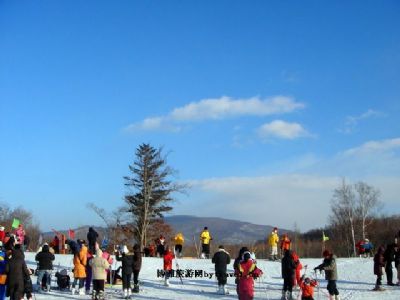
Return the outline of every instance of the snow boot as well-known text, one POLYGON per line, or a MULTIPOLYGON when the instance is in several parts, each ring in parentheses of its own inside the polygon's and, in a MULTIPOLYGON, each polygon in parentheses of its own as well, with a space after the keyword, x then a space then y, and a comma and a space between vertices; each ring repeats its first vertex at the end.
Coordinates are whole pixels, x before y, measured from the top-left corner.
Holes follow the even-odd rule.
POLYGON ((104 291, 100 290, 98 294, 98 298, 96 299, 100 300, 104 300, 105 298, 105 296, 104 291))
POLYGON ((287 296, 287 292, 286 291, 282 291, 282 295, 281 300, 288 300, 287 296))
POLYGON ((134 288, 132 290, 133 293, 139 293, 139 284, 134 284, 134 288))
POLYGON ((95 290, 93 290, 92 293, 91 299, 94 300, 98 299, 97 298, 97 295, 95 290))
POLYGON ((85 295, 85 289, 84 288, 80 288, 79 291, 79 295, 85 295))
POLYGON ((168 287, 170 286, 169 279, 165 279, 165 281, 164 285, 168 287))
POLYGON ((131 289, 129 287, 128 292, 128 298, 132 297, 131 296, 131 289))
POLYGON ((123 297, 126 298, 128 297, 128 289, 124 289, 123 292, 123 297))
POLYGON ((74 288, 71 289, 71 294, 74 295, 76 291, 76 289, 74 288))
POLYGON ((339 295, 335 295, 335 299, 334 297, 335 300, 340 300, 340 299, 339 295))

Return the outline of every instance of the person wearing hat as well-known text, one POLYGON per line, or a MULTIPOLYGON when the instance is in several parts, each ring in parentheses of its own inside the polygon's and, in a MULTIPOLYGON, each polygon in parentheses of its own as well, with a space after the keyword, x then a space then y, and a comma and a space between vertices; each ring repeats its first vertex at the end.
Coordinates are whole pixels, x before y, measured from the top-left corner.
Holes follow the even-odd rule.
POLYGON ((201 253, 202 258, 207 258, 208 260, 210 253, 210 242, 212 239, 212 238, 208 230, 208 227, 204 227, 204 228, 200 235, 200 238, 202 246, 202 255, 201 253))
POLYGON ((328 250, 324 250, 323 252, 323 256, 324 258, 323 263, 318 266, 314 268, 314 271, 320 270, 319 271, 325 270, 325 279, 328 281, 327 288, 329 295, 329 299, 332 300, 338 300, 340 299, 339 294, 336 283, 338 277, 337 272, 336 257, 333 253, 328 250))
POLYGON ((243 254, 241 262, 240 262, 238 270, 235 274, 238 279, 238 289, 237 287, 238 294, 238 298, 242 300, 250 300, 254 298, 254 279, 262 275, 264 273, 259 269, 258 269, 255 263, 251 258, 251 254, 249 251, 245 251, 243 254))
POLYGON ((133 253, 131 253, 126 245, 123 245, 122 248, 116 250, 115 252, 117 261, 121 261, 122 267, 122 286, 125 299, 126 298, 131 296, 131 280, 133 271, 134 257, 133 253))
POLYGON ((214 255, 211 262, 215 264, 215 274, 218 281, 218 293, 224 295, 227 293, 225 286, 227 282, 227 265, 230 264, 231 259, 229 253, 225 250, 223 245, 220 245, 218 250, 214 255))
POLYGON ((270 247, 270 259, 276 261, 278 258, 278 246, 279 240, 278 231, 277 227, 274 227, 268 239, 268 243, 270 247))
POLYGON ((71 294, 75 294, 76 289, 75 289, 77 282, 79 285, 78 284, 79 291, 79 295, 85 295, 84 285, 85 283, 86 275, 87 255, 88 249, 85 244, 85 240, 78 240, 78 244, 82 245, 81 246, 80 251, 75 254, 73 258, 74 270, 74 280, 72 285, 71 294))

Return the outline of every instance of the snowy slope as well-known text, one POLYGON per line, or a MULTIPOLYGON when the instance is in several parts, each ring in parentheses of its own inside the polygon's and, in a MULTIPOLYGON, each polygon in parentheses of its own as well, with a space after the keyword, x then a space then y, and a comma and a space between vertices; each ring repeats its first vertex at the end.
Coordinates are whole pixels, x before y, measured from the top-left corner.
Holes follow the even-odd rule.
MULTIPOLYGON (((162 279, 157 277, 157 269, 162 269, 162 260, 158 258, 143 258, 142 270, 140 274, 141 288, 140 294, 135 294, 133 299, 158 299, 162 300, 173 299, 188 299, 192 300, 203 299, 237 299, 235 289, 234 278, 228 278, 228 287, 231 295, 221 296, 215 294, 216 288, 215 278, 188 277, 183 279, 183 285, 178 278, 172 278, 170 288, 164 287, 162 279)), ((373 273, 373 264, 372 259, 337 259, 339 277, 338 286, 342 300, 347 299, 361 300, 370 299, 400 299, 400 287, 387 287, 385 292, 375 292, 369 291, 374 287, 375 277, 373 273)), ((280 263, 262 260, 258 260, 258 265, 264 272, 264 277, 256 282, 256 299, 280 299, 283 281, 280 277, 280 263)), ((210 260, 188 259, 178 259, 180 269, 187 270, 200 270, 210 273, 214 271, 210 260)), ((90 299, 89 296, 70 295, 69 293, 54 290, 49 293, 35 295, 37 300, 45 299, 49 300, 72 299, 90 299)), ((72 255, 56 255, 55 269, 59 268, 72 268, 72 255)), ((116 299, 120 298, 121 287, 107 287, 108 299, 116 299)), ((320 291, 315 293, 315 299, 327 299, 326 286, 326 281, 322 280, 320 291)), ((321 263, 322 259, 302 259, 303 265, 308 265, 310 270, 321 263)), ((35 268, 34 253, 26 253, 26 259, 29 266, 35 268)), ((33 282, 36 283, 36 278, 32 277, 33 282)), ((228 269, 233 272, 232 266, 228 269)), ((396 270, 393 277, 396 278, 396 270)), ((56 286, 55 281, 51 285, 56 286)))

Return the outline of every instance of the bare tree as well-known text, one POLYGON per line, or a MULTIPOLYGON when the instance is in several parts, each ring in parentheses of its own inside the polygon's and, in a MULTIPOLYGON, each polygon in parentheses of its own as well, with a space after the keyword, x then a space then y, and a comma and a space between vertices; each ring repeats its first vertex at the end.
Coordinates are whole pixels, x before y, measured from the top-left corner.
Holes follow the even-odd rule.
POLYGON ((340 186, 334 190, 333 198, 331 203, 331 207, 333 215, 330 220, 337 220, 339 221, 343 219, 347 220, 350 228, 351 237, 354 256, 356 256, 355 237, 354 226, 356 205, 355 200, 355 196, 352 185, 346 184, 344 177, 340 186))
POLYGON ((359 182, 354 185, 354 187, 357 193, 356 203, 355 210, 356 216, 360 219, 361 223, 362 238, 365 239, 366 237, 366 230, 368 226, 372 223, 372 218, 375 212, 380 209, 382 204, 379 200, 380 195, 380 191, 371 186, 364 182, 359 182))

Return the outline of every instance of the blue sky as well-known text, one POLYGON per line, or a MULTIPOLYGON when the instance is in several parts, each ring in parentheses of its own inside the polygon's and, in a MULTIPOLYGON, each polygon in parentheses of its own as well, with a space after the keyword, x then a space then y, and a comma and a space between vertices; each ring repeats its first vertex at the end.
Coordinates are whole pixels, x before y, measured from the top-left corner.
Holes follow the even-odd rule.
POLYGON ((168 163, 180 172, 177 179, 192 184, 188 196, 177 195, 174 213, 224 217, 291 228, 295 221, 302 230, 326 224, 332 192, 344 175, 351 183, 362 179, 381 190, 386 213, 400 213, 398 197, 400 193, 400 5, 398 1, 330 1, 182 1, 0 1, 0 201, 30 209, 44 229, 102 223, 84 204, 94 202, 110 211, 123 204, 124 189, 122 177, 128 174, 128 165, 133 162, 135 148, 145 141, 169 151, 168 163))

